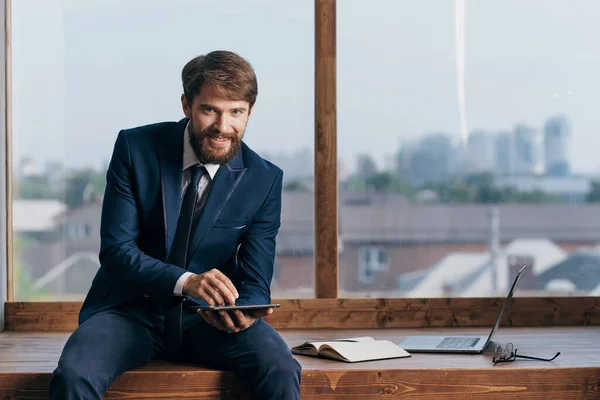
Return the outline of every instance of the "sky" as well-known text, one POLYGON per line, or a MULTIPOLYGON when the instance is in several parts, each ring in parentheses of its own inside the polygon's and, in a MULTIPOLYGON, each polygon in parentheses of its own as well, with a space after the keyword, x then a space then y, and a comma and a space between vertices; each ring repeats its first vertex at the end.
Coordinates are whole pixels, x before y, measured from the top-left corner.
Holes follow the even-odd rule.
MULTIPOLYGON (((191 58, 219 48, 235 51, 253 63, 259 82, 259 99, 249 123, 245 140, 257 152, 291 152, 314 147, 314 0, 21 0, 12 2, 13 158, 16 162, 27 155, 40 163, 59 160, 72 167, 101 167, 110 157, 116 136, 121 129, 182 118, 180 69, 191 58)), ((464 47, 457 47, 455 1, 449 0, 337 0, 337 120, 339 156, 351 165, 358 154, 371 153, 380 165, 406 141, 433 132, 442 132, 461 137, 460 93, 464 90, 464 119, 467 130, 508 131, 521 122, 541 130, 545 121, 555 115, 566 115, 573 130, 568 149, 574 172, 600 173, 600 117, 596 115, 600 85, 600 52, 594 42, 600 35, 600 0, 455 0, 464 4, 464 47), (464 65, 464 87, 459 77, 457 65, 464 65)))

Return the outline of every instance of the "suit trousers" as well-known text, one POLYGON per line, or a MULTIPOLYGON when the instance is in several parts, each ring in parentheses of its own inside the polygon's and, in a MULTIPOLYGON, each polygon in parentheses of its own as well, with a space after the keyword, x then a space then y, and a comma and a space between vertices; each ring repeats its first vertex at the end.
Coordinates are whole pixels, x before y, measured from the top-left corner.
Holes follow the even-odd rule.
MULTIPOLYGON (((162 315, 141 307, 130 307, 124 309, 99 312, 85 321, 74 331, 65 344, 56 369, 52 375, 49 386, 51 400, 101 399, 114 380, 125 371, 142 365, 151 359, 164 359, 161 326, 162 315)), ((301 367, 292 355, 287 345, 276 331, 262 319, 257 320, 252 326, 241 332, 232 334, 220 331, 205 322, 195 311, 184 308, 182 323, 182 348, 168 361, 191 363, 202 366, 235 372, 251 393, 253 399, 300 400, 301 367)))

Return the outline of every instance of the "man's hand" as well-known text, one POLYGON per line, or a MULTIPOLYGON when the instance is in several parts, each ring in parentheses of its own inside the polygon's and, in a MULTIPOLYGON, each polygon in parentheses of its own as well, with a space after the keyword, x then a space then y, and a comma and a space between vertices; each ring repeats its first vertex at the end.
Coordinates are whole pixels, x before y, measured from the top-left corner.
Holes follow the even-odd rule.
POLYGON ((235 305, 235 301, 239 296, 238 292, 229 278, 217 269, 213 269, 204 273, 192 275, 186 279, 183 286, 182 293, 187 296, 204 299, 210 306, 223 305, 227 302, 231 305, 235 305))
POLYGON ((211 325, 216 328, 229 333, 236 333, 247 329, 256 319, 273 313, 273 308, 267 308, 269 309, 251 311, 246 314, 239 310, 233 310, 230 315, 227 311, 204 311, 198 308, 198 313, 211 325))

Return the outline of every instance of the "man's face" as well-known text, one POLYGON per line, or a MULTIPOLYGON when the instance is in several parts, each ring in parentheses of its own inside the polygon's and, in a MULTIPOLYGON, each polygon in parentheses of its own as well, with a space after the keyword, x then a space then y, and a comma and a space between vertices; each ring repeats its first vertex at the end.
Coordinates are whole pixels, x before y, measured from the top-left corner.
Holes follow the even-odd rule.
POLYGON ((251 111, 248 102, 243 100, 227 100, 215 89, 204 84, 190 105, 184 95, 182 95, 182 106, 186 117, 190 119, 190 144, 201 163, 225 164, 232 160, 241 149, 241 143, 251 111))

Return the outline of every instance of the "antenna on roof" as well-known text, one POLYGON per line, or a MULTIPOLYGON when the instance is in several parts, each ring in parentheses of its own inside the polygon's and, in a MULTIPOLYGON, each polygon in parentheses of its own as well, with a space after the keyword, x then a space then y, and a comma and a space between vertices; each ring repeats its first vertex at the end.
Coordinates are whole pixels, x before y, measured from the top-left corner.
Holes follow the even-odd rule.
POLYGON ((489 219, 489 246, 491 281, 493 294, 496 295, 498 290, 498 262, 500 250, 499 227, 499 211, 497 207, 492 207, 488 213, 489 219))

